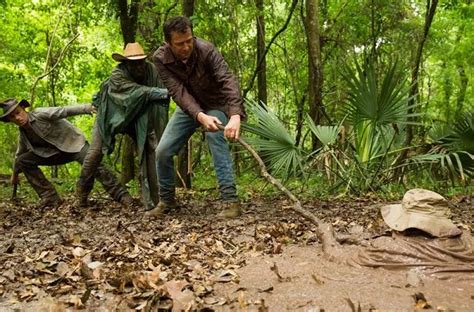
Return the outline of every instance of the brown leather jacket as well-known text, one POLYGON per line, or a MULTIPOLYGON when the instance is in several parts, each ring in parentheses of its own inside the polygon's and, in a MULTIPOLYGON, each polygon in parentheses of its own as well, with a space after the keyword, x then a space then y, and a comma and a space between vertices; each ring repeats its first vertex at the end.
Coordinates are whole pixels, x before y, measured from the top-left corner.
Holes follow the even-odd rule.
POLYGON ((168 44, 165 44, 156 50, 153 56, 153 61, 164 84, 168 88, 169 92, 173 99, 180 107, 184 111, 194 118, 196 118, 197 114, 211 109, 218 109, 226 113, 228 117, 239 114, 243 119, 245 115, 243 103, 238 82, 236 78, 231 72, 226 62, 223 57, 212 44, 199 38, 195 38, 193 52, 186 64, 175 58, 168 44))

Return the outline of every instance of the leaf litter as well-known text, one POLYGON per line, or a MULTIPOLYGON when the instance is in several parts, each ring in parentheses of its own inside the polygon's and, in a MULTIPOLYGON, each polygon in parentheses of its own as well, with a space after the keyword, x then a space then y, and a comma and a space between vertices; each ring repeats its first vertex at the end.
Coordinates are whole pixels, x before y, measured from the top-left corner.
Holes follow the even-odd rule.
MULTIPOLYGON (((123 207, 110 201, 100 201, 95 209, 76 209, 73 199, 66 200, 58 209, 41 211, 35 210, 31 204, 20 205, 6 202, 0 204, 1 230, 0 241, 0 307, 34 306, 34 304, 90 310, 94 311, 99 307, 112 310, 138 310, 149 311, 159 309, 174 311, 207 309, 214 310, 234 304, 245 310, 252 306, 261 311, 266 311, 269 305, 265 300, 247 298, 249 289, 243 287, 231 297, 215 291, 217 285, 224 284, 238 285, 240 280, 239 270, 246 265, 249 259, 280 255, 287 246, 318 246, 318 240, 314 225, 287 209, 280 209, 288 203, 285 199, 254 198, 251 203, 243 203, 245 214, 234 220, 216 220, 219 205, 187 199, 182 200, 183 206, 180 210, 161 219, 145 219, 141 207, 123 207)), ((319 201, 304 204, 322 219, 331 223, 339 234, 372 236, 381 235, 387 230, 378 216, 378 203, 371 199, 333 202, 319 201)), ((280 264, 272 263, 268 265, 281 283, 299 283, 280 272, 280 264)), ((466 218, 466 211, 461 207, 454 214, 468 228, 472 228, 473 217, 466 218)), ((278 285, 268 283, 255 292, 271 296, 278 285)), ((310 277, 314 285, 324 285, 328 277, 313 272, 310 277)))

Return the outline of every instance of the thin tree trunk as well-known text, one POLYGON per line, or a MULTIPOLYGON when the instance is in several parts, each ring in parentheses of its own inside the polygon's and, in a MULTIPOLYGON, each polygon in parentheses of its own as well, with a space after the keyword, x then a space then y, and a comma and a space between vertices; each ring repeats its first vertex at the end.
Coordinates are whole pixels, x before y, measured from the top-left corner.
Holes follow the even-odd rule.
MULTIPOLYGON (((315 124, 320 124, 323 115, 322 92, 322 82, 323 84, 320 39, 319 16, 319 0, 308 0, 306 3, 306 14, 305 23, 308 53, 308 94, 309 114, 315 124)), ((316 137, 313 134, 312 139, 312 145, 313 151, 317 149, 319 143, 316 137)))
POLYGON ((445 116, 446 116, 446 120, 448 123, 451 119, 451 111, 452 109, 450 104, 452 93, 453 85, 452 87, 451 73, 447 72, 446 67, 447 69, 447 65, 444 61, 441 65, 442 70, 443 74, 443 80, 442 78, 443 84, 443 90, 444 98, 443 100, 446 111, 445 116))
MULTIPOLYGON (((282 28, 277 31, 266 46, 262 57, 263 57, 265 57, 274 42, 278 37, 278 36, 286 30, 294 12, 297 4, 298 4, 298 0, 293 0, 290 9, 290 11, 286 20, 282 28)), ((259 71, 259 69, 263 61, 263 58, 261 58, 258 62, 256 67, 247 85, 247 87, 243 89, 243 97, 246 98, 247 94, 253 87, 254 82, 257 75, 259 71)))
POLYGON ((264 6, 264 0, 256 0, 257 16, 256 24, 257 26, 257 65, 260 60, 260 65, 258 68, 257 85, 258 83, 258 97, 259 103, 263 103, 267 104, 267 92, 266 69, 265 44, 265 29, 264 6))
MULTIPOLYGON (((424 45, 427 39, 429 32, 436 10, 438 0, 426 0, 426 9, 424 29, 422 36, 418 43, 417 50, 414 61, 412 69, 412 79, 411 81, 412 85, 410 89, 410 99, 408 103, 408 113, 414 113, 414 109, 412 107, 415 103, 419 102, 418 96, 419 96, 418 84, 419 74, 419 70, 422 60, 423 51, 424 45)), ((413 125, 407 125, 406 132, 406 138, 404 146, 409 147, 412 143, 414 135, 413 125)), ((401 162, 405 160, 408 154, 408 149, 405 149, 400 157, 401 162)), ((413 122, 417 120, 414 118, 409 118, 408 121, 413 122)))
MULTIPOLYGON (((457 65, 457 70, 459 77, 459 93, 457 94, 456 101, 456 108, 455 117, 457 120, 460 116, 462 112, 466 93, 469 80, 464 67, 462 63, 460 61, 457 65)), ((462 35, 464 31, 464 26, 463 26, 458 30, 458 34, 456 38, 456 42, 457 44, 461 41, 462 35)))
POLYGON ((466 93, 469 80, 466 74, 464 67, 460 64, 458 64, 457 69, 459 75, 460 85, 459 92, 457 96, 456 103, 456 119, 459 118, 462 112, 466 93))
POLYGON ((300 101, 297 102, 297 109, 296 128, 295 145, 299 147, 300 143, 302 137, 302 133, 304 117, 304 106, 306 98, 307 97, 304 93, 300 101))

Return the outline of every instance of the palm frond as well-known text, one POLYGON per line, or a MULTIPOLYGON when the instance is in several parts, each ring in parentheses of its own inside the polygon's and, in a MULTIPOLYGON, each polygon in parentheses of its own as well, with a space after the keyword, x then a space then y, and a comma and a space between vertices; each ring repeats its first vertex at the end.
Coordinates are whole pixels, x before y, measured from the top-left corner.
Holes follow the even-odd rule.
POLYGON ((286 179, 292 176, 304 175, 304 165, 302 151, 296 144, 294 139, 289 133, 283 124, 279 119, 269 108, 264 105, 258 105, 255 101, 247 100, 246 107, 251 116, 253 123, 251 121, 243 123, 242 127, 244 131, 248 131, 257 137, 249 137, 245 139, 256 148, 262 158, 267 164, 270 170, 276 175, 281 175, 286 179))
POLYGON ((315 135, 324 147, 327 147, 336 143, 340 130, 340 125, 331 126, 317 125, 316 126, 314 122, 309 115, 306 115, 305 120, 313 134, 315 135))

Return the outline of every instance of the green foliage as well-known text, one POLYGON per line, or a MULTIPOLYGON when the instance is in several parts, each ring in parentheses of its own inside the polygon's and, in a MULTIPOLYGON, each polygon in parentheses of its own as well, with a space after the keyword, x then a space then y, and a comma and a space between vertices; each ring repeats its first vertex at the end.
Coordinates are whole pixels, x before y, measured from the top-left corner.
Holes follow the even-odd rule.
POLYGON ((386 153, 390 148, 396 133, 389 130, 394 125, 401 125, 407 123, 407 118, 417 116, 420 114, 408 114, 408 89, 405 83, 405 76, 399 64, 395 62, 389 67, 386 74, 380 80, 377 76, 373 62, 366 62, 363 68, 355 61, 355 70, 346 65, 345 69, 342 74, 349 87, 348 94, 347 114, 349 123, 354 127, 354 133, 355 143, 358 159, 363 163, 369 162, 380 155, 386 153), (381 84, 377 81, 382 80, 381 84))
POLYGON ((425 154, 423 154, 412 157, 411 161, 418 165, 429 165, 435 175, 435 178, 447 174, 453 182, 458 179, 466 183, 467 176, 474 177, 474 113, 470 112, 465 114, 451 126, 447 124, 436 126, 431 130, 429 134, 432 141, 429 151, 425 154))
POLYGON ((247 110, 256 117, 256 124, 247 123, 243 125, 243 129, 256 135, 258 137, 250 137, 246 139, 252 145, 256 146, 262 158, 268 162, 269 168, 273 174, 277 175, 281 174, 286 179, 292 176, 297 176, 304 173, 303 166, 303 158, 302 151, 296 145, 294 139, 290 135, 284 126, 273 112, 267 110, 263 104, 260 105, 255 102, 248 100, 246 104, 247 110))
MULTIPOLYGON (((474 4, 469 1, 440 1, 423 53, 423 60, 419 78, 419 94, 416 99, 421 124, 415 140, 422 148, 403 146, 407 104, 405 77, 411 69, 418 42, 424 30, 426 1, 400 1, 372 0, 368 1, 321 1, 319 17, 323 87, 322 100, 334 125, 315 125, 307 118, 301 127, 301 119, 309 110, 307 92, 309 84, 307 50, 304 23, 304 2, 300 2, 287 29, 276 38, 267 55, 267 70, 268 110, 273 115, 265 116, 265 110, 251 101, 247 103, 250 115, 251 139, 273 172, 295 188, 306 182, 306 187, 320 190, 317 194, 370 191, 377 187, 386 188, 387 194, 395 191, 390 187, 381 185, 392 181, 395 160, 402 149, 410 148, 411 156, 421 156, 410 180, 440 188, 442 181, 469 181, 472 132, 461 130, 472 128, 469 123, 459 124, 463 113, 474 110, 473 66, 472 49, 474 45, 474 4), (426 149, 425 134, 433 122, 454 125, 446 128, 447 138, 433 134, 426 149), (321 146, 317 151, 309 150, 308 133, 320 138, 321 146), (354 64, 341 69, 348 59, 371 59, 374 63, 354 64), (295 145, 295 129, 301 130, 303 144, 295 145)), ((115 1, 94 0, 78 1, 43 0, 0 0, 0 100, 8 97, 29 98, 33 81, 60 58, 61 52, 75 35, 80 34, 63 53, 62 59, 50 74, 40 80, 35 90, 35 106, 67 105, 90 102, 99 85, 109 74, 115 63, 109 55, 124 48, 115 1), (50 62, 45 63, 50 49, 50 62)), ((253 1, 195 1, 195 35, 213 42, 225 57, 230 67, 239 79, 242 90, 247 87, 256 65, 256 9, 253 1)), ((140 1, 137 39, 150 54, 163 42, 162 25, 167 17, 181 14, 181 1, 140 1)), ((266 44, 280 30, 288 15, 291 1, 264 1, 266 44)), ((10 173, 16 146, 17 129, 13 125, 0 124, 0 155, 4 160, 0 166, 0 173, 10 173)), ((94 118, 85 116, 72 119, 89 138, 94 118)), ((120 170, 120 162, 115 154, 104 159, 108 165, 120 170)), ((77 172, 72 168, 60 173, 67 179, 75 180, 77 172)), ((246 96, 250 99, 256 98, 255 84, 246 96)), ((206 173, 211 172, 210 160, 203 158, 206 173)), ((248 171, 255 171, 254 166, 246 164, 240 166, 248 171)), ((206 185, 215 179, 202 179, 206 185)))

